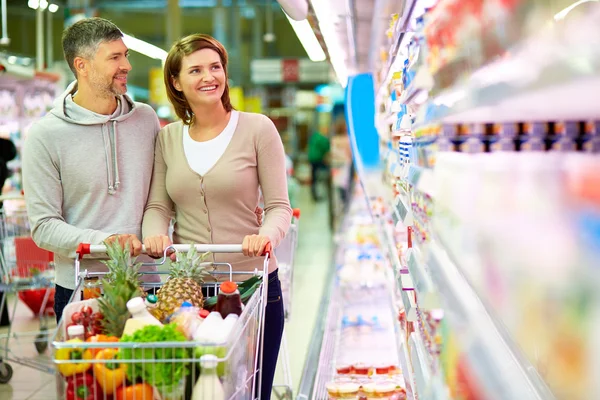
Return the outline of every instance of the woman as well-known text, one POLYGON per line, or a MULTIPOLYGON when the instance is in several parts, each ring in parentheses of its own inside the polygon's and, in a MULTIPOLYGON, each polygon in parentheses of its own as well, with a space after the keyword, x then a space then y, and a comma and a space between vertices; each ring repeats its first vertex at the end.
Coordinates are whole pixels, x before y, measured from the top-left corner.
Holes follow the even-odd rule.
MULTIPOLYGON (((170 124, 160 131, 156 144, 153 178, 143 222, 144 243, 151 256, 160 256, 170 243, 167 235, 170 219, 174 213, 176 221, 172 238, 175 243, 243 243, 243 255, 215 255, 215 261, 228 261, 236 271, 252 271, 256 268, 262 269, 263 256, 267 244, 277 247, 289 228, 292 215, 287 192, 284 148, 280 137, 273 123, 266 116, 235 111, 230 103, 227 73, 227 52, 220 42, 207 35, 197 34, 180 39, 171 49, 165 62, 164 77, 169 99, 181 121, 170 124), (259 187, 264 197, 265 220, 261 227, 254 213, 259 202, 259 187)), ((282 335, 284 318, 281 289, 277 273, 277 260, 272 256, 269 266, 268 291, 265 325, 261 399, 269 399, 282 335)))

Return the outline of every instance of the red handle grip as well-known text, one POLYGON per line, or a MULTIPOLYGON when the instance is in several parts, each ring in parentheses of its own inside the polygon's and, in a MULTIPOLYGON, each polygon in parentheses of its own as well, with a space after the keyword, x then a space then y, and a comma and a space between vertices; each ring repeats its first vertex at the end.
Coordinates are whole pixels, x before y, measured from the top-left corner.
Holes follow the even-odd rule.
POLYGON ((293 211, 293 217, 297 219, 299 219, 301 215, 301 210, 298 208, 294 208, 293 211))
POLYGON ((270 242, 266 244, 264 251, 264 256, 269 255, 270 258, 272 255, 272 244, 270 242))
POLYGON ((90 254, 90 244, 86 243, 80 243, 76 251, 77 257, 80 261, 84 255, 86 255, 90 254))

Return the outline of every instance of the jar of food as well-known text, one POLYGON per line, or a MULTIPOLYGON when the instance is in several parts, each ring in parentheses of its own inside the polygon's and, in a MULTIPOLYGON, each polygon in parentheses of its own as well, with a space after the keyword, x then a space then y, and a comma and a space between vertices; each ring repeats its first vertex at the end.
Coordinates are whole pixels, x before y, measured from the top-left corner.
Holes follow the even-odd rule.
POLYGON ((96 298, 101 297, 102 294, 101 283, 98 277, 92 277, 84 279, 83 288, 83 298, 84 300, 96 298))

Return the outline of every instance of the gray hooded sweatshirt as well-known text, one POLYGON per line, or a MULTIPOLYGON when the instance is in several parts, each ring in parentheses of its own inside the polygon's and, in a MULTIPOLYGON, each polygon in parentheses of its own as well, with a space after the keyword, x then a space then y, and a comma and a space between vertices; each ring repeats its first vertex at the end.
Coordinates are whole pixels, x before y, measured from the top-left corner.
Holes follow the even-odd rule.
MULTIPOLYGON (((74 261, 75 251, 80 243, 101 244, 108 237, 114 234, 135 234, 141 239, 141 223, 149 189, 153 166, 155 138, 160 128, 157 116, 151 106, 134 102, 126 95, 118 97, 118 107, 112 115, 100 115, 73 103, 72 94, 76 92, 76 81, 56 100, 53 108, 45 117, 33 124, 26 137, 23 150, 23 181, 27 210, 33 239, 38 246, 55 253, 56 284, 72 290, 75 286, 74 261)), ((97 260, 85 259, 81 266, 91 271, 105 271, 106 267, 97 260)))

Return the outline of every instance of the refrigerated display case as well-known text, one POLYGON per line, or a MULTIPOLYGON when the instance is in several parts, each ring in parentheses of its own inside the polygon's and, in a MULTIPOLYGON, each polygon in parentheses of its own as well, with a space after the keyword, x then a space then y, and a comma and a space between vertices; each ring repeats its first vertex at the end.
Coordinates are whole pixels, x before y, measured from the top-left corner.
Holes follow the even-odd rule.
POLYGON ((419 399, 588 399, 600 389, 600 335, 600 305, 598 263, 600 255, 600 108, 598 104, 600 5, 593 2, 514 0, 407 0, 397 15, 390 17, 389 50, 382 61, 383 69, 372 74, 374 103, 356 88, 366 78, 361 75, 350 78, 347 90, 347 110, 357 171, 372 212, 375 208, 379 243, 390 270, 391 295, 398 312, 398 330, 407 339, 399 349, 399 359, 406 358, 407 393, 419 399), (366 135, 365 116, 374 108, 376 136, 366 135), (366 162, 365 145, 377 147, 379 163, 366 162))

